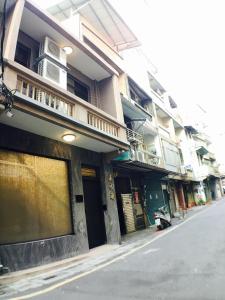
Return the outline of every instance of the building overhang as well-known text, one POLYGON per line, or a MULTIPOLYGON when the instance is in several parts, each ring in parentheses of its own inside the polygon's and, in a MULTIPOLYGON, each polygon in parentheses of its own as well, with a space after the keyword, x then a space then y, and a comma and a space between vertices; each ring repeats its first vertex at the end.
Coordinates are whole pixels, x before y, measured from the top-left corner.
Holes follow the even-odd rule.
POLYGON ((64 1, 59 1, 53 6, 47 8, 48 12, 57 18, 62 20, 70 17, 71 13, 78 13, 86 19, 107 41, 111 46, 119 51, 135 47, 140 46, 140 43, 135 35, 123 20, 117 12, 110 3, 106 0, 62 0, 64 1))
POLYGON ((128 99, 122 95, 121 100, 122 98, 122 103, 124 115, 130 118, 131 119, 152 119, 152 115, 149 113, 141 106, 137 103, 131 99, 128 99))
POLYGON ((133 170, 144 172, 151 172, 156 171, 160 172, 164 174, 169 174, 169 171, 159 166, 155 165, 151 165, 147 163, 146 163, 131 159, 131 156, 130 151, 125 151, 117 155, 112 161, 113 165, 119 167, 128 169, 133 170))
POLYGON ((143 102, 152 102, 152 100, 150 96, 133 80, 129 75, 128 77, 128 81, 129 85, 142 100, 143 98, 143 102))
POLYGON ((203 146, 199 147, 196 149, 196 151, 197 153, 203 156, 204 154, 205 156, 208 152, 208 150, 203 146))
POLYGON ((171 96, 167 97, 169 98, 169 101, 171 108, 177 108, 177 104, 176 103, 171 96))
POLYGON ((74 119, 56 112, 53 109, 42 107, 34 102, 27 103, 27 100, 15 97, 12 111, 14 116, 10 118, 3 112, 0 115, 0 124, 2 124, 20 129, 35 134, 55 140, 63 142, 63 136, 70 134, 75 135, 75 140, 68 144, 75 146, 97 152, 102 153, 108 153, 119 149, 128 150, 129 144, 126 142, 101 133, 87 124, 74 119))
POLYGON ((192 126, 190 125, 186 126, 184 126, 187 131, 192 134, 198 134, 198 130, 192 126))
POLYGON ((220 174, 210 174, 209 173, 208 178, 221 178, 220 174))

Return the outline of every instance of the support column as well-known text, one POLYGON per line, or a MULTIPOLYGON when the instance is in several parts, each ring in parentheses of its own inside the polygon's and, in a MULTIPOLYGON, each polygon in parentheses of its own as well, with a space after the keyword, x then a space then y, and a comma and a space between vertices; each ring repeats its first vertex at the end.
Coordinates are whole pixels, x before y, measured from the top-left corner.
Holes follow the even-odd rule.
POLYGON ((121 242, 121 237, 118 212, 117 208, 117 204, 114 183, 113 170, 112 166, 108 160, 107 162, 106 156, 103 155, 103 159, 102 170, 103 168, 102 177, 102 192, 103 202, 106 208, 104 213, 106 230, 107 240, 108 244, 116 244, 121 242))
POLYGON ((22 16, 25 2, 24 0, 17 0, 14 9, 13 9, 9 18, 8 21, 6 28, 5 42, 4 53, 4 58, 11 60, 14 60, 15 53, 19 30, 22 16))
POLYGON ((89 249, 87 229, 86 222, 85 205, 84 201, 79 203, 76 202, 76 195, 83 195, 83 186, 81 172, 81 163, 80 152, 75 149, 73 149, 73 153, 71 162, 72 168, 72 183, 71 187, 72 201, 72 212, 74 229, 76 240, 76 252, 79 253, 87 252, 89 249))

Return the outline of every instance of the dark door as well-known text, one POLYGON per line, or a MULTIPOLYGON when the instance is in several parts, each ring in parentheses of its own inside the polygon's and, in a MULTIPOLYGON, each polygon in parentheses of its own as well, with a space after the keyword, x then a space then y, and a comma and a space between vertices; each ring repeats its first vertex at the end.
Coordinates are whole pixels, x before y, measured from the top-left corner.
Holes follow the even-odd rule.
POLYGON ((95 179, 83 177, 83 184, 84 196, 85 208, 87 228, 88 234, 89 248, 93 248, 102 245, 106 242, 106 235, 104 218, 103 207, 101 199, 101 195, 100 182, 95 179))

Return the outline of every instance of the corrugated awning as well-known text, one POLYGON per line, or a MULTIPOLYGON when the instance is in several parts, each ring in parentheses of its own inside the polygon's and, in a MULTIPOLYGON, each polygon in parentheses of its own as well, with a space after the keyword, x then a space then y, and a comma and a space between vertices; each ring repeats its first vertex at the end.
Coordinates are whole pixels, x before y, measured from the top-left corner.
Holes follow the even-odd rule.
POLYGON ((107 0, 63 0, 65 1, 60 1, 55 5, 48 8, 47 11, 60 20, 63 20, 67 18, 71 15, 71 12, 77 12, 87 20, 109 43, 112 47, 116 47, 118 51, 120 51, 128 48, 132 48, 141 45, 137 38, 127 25, 112 6, 107 0))

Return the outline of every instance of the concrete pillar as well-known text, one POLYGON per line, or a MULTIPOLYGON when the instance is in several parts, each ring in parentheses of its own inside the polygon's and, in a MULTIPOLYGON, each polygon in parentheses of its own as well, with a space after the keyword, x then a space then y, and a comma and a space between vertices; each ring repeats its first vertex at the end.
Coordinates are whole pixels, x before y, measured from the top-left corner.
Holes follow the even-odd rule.
POLYGON ((120 231, 119 218, 118 214, 116 197, 114 183, 113 170, 112 166, 103 154, 102 176, 102 190, 103 202, 105 206, 105 213, 104 211, 105 223, 106 228, 107 242, 110 244, 117 244, 121 242, 121 235, 120 231))
POLYGON ((86 222, 85 205, 84 201, 79 203, 76 202, 76 195, 83 195, 83 186, 81 172, 81 163, 80 152, 73 148, 73 153, 71 161, 72 171, 72 183, 71 188, 72 200, 73 220, 74 230, 76 238, 76 250, 78 253, 87 252, 89 249, 87 229, 86 222))
POLYGON ((4 58, 11 59, 9 60, 14 60, 15 53, 19 30, 23 11, 25 2, 24 0, 17 0, 14 8, 11 13, 11 14, 8 19, 8 21, 6 27, 5 43, 4 52, 4 58))
POLYGON ((99 93, 101 105, 100 105, 102 110, 106 112, 118 120, 119 122, 124 123, 122 104, 120 96, 119 87, 118 77, 116 75, 112 75, 111 77, 104 79, 100 81, 98 86, 99 88, 99 93))

